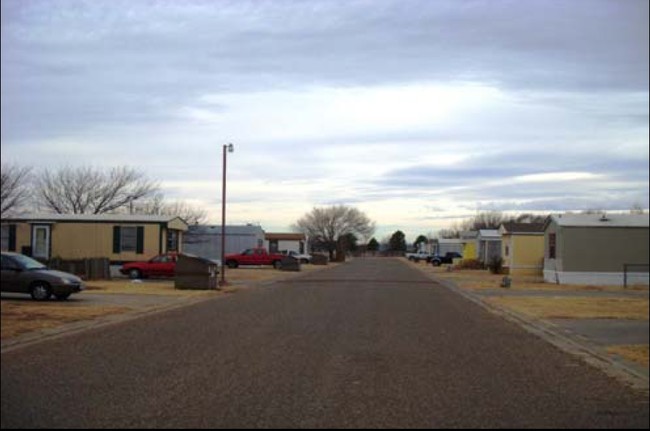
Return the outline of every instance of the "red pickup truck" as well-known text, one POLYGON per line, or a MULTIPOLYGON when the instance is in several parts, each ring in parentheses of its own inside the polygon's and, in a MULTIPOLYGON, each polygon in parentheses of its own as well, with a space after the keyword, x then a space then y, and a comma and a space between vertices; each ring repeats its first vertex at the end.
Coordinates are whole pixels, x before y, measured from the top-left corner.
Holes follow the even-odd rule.
POLYGON ((281 262, 284 257, 282 254, 278 254, 268 253, 265 248, 253 248, 244 250, 242 253, 225 255, 225 264, 230 268, 236 268, 241 265, 272 265, 277 269, 281 268, 281 262))

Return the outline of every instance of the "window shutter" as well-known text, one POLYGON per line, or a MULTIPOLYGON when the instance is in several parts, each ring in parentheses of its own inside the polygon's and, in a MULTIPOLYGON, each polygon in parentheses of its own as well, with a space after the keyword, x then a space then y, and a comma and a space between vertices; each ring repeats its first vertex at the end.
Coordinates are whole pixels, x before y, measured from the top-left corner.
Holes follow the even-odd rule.
POLYGON ((121 230, 120 226, 114 226, 113 229, 113 253, 118 255, 121 251, 121 230))
POLYGON ((8 247, 8 251, 16 251, 16 225, 11 224, 13 225, 9 225, 9 230, 8 247))
POLYGON ((136 254, 143 254, 144 250, 144 227, 142 226, 138 226, 137 229, 137 233, 136 254))

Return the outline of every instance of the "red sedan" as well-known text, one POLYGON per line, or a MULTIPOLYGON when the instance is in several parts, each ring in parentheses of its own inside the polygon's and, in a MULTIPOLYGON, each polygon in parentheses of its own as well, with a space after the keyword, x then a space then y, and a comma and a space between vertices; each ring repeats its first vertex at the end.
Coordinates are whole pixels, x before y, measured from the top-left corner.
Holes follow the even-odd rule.
POLYGON ((177 253, 168 253, 160 255, 154 257, 148 261, 144 262, 132 262, 126 263, 120 268, 120 272, 132 279, 137 279, 149 277, 155 277, 159 276, 164 277, 173 277, 175 274, 175 270, 177 258, 177 253))

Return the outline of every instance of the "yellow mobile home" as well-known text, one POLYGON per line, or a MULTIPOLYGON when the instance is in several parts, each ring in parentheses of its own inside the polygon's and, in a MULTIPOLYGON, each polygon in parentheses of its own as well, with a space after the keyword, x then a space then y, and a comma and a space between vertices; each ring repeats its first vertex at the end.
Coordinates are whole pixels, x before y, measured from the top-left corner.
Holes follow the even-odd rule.
POLYGON ((510 275, 542 275, 544 255, 544 223, 503 223, 499 230, 502 236, 501 244, 504 270, 505 268, 510 275))
POLYGON ((188 228, 188 224, 179 217, 165 216, 105 214, 99 215, 76 214, 72 215, 54 214, 14 216, 2 220, 2 250, 20 252, 45 261, 52 258, 73 259, 105 257, 115 264, 127 261, 139 261, 146 260, 158 254, 175 251, 181 252, 182 238, 183 234, 188 228))

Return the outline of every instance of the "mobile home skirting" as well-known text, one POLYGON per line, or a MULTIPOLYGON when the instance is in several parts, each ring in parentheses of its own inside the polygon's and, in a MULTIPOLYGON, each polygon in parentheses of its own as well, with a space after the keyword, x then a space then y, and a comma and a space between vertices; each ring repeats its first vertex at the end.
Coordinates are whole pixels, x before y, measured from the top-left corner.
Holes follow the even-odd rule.
MULTIPOLYGON (((555 283, 572 285, 619 286, 624 286, 624 272, 573 272, 559 271, 544 269, 544 280, 548 283, 555 283)), ((650 285, 650 273, 646 272, 630 272, 627 276, 627 281, 628 285, 650 285)))

